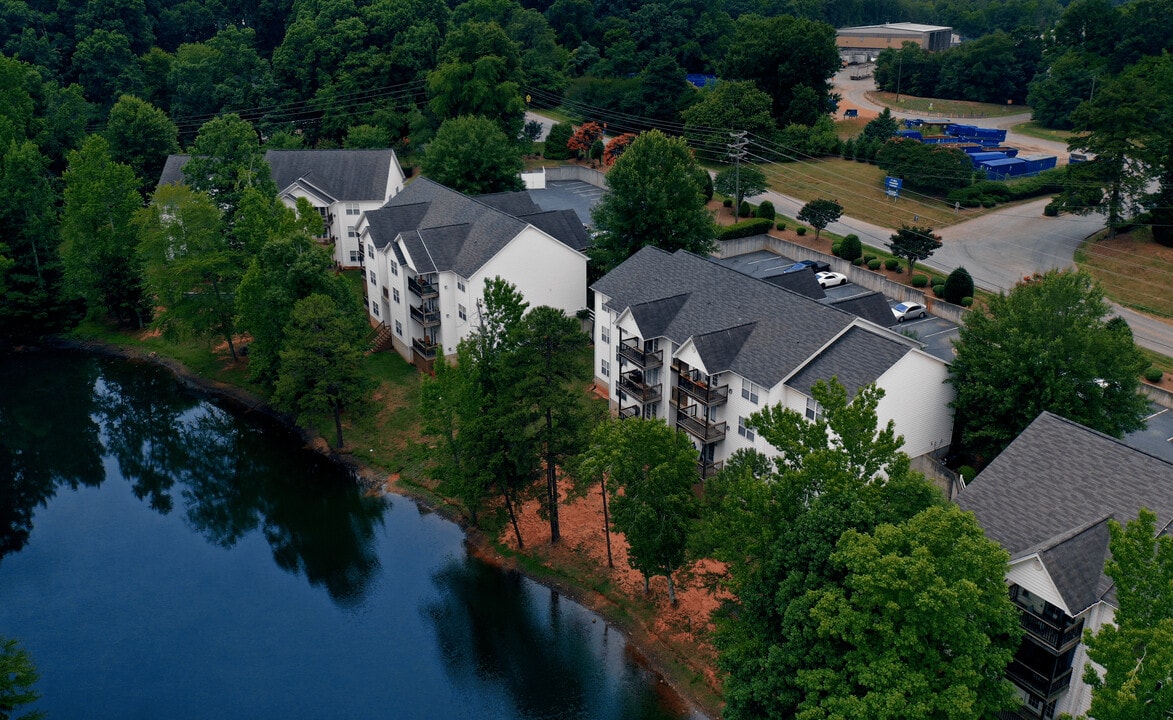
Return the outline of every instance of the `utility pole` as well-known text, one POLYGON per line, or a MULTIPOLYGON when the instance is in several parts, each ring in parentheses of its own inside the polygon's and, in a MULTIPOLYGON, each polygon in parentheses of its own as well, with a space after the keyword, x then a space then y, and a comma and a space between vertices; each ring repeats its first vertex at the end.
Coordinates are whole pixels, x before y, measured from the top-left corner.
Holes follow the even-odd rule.
POLYGON ((732 139, 728 146, 728 155, 733 160, 735 168, 735 196, 733 209, 735 220, 739 217, 739 212, 741 199, 740 194, 740 162, 746 155, 745 147, 748 143, 746 137, 747 131, 731 132, 730 135, 732 139))
POLYGON ((902 75, 902 63, 903 57, 901 53, 898 62, 898 80, 896 96, 896 102, 899 103, 900 99, 900 94, 902 75))

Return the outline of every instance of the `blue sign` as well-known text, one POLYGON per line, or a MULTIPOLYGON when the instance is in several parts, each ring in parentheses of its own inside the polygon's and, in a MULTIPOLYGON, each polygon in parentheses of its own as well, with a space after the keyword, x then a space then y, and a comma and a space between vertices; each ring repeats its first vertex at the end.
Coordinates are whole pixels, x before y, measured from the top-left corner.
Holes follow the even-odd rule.
POLYGON ((889 196, 897 198, 902 187, 903 179, 888 176, 885 178, 886 194, 889 196))

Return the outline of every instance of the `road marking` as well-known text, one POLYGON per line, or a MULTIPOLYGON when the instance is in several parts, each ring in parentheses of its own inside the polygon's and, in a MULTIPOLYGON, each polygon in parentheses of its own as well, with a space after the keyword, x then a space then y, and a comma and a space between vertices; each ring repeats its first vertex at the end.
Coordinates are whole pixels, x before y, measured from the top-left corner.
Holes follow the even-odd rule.
POLYGON ((1168 412, 1168 408, 1165 408, 1146 417, 1143 420, 1147 422, 1149 420, 1165 413, 1168 412))
POLYGON ((923 337, 927 338, 937 336, 937 335, 948 334, 955 332, 959 329, 957 327, 933 333, 928 334, 923 337))

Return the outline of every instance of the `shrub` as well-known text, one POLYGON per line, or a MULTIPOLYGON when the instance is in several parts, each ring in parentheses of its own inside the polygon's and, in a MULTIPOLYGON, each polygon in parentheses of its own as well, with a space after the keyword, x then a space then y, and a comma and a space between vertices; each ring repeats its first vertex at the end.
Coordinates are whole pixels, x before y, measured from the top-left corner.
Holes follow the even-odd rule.
POLYGON ((841 257, 840 252, 842 247, 841 243, 833 243, 831 248, 831 252, 833 256, 841 257))
POLYGON ((863 257, 865 263, 869 263, 873 260, 877 258, 877 256, 869 253, 870 254, 864 254, 863 257))
POLYGON ((840 248, 840 257, 850 261, 854 261, 862 256, 862 245, 857 235, 853 234, 849 234, 843 238, 840 248))
POLYGON ((944 293, 944 284, 936 284, 932 286, 934 294, 938 297, 943 297, 944 293))
POLYGON ((911 279, 911 286, 918 288, 923 288, 927 286, 929 279, 926 275, 920 274, 914 274, 911 279))
POLYGON ((881 266, 881 262, 878 258, 874 258, 867 262, 868 268, 872 270, 878 270, 881 266))
POLYGON ((960 302, 961 306, 967 308, 972 306, 974 301, 973 297, 967 296, 962 298, 960 302))
POLYGON ((1163 376, 1163 371, 1159 368, 1155 366, 1151 366, 1143 372, 1143 376, 1146 381, 1153 383, 1159 382, 1163 376))
POLYGON ((717 237, 718 240, 727 240, 766 233, 770 228, 772 224, 770 220, 762 218, 754 218, 735 223, 719 229, 717 237))
POLYGON ((776 212, 772 202, 766 200, 759 205, 755 213, 756 217, 772 220, 775 218, 776 212))
POLYGON ((778 222, 776 226, 777 230, 782 231, 786 230, 786 223, 784 222, 778 222))
POLYGON ((722 202, 723 207, 728 208, 732 208, 733 202, 732 198, 725 198, 722 202))
POLYGON ((964 267, 958 267, 949 274, 944 284, 944 297, 947 301, 955 304, 960 303, 961 299, 965 297, 971 297, 974 293, 974 283, 972 278, 968 272, 964 267))
POLYGON ((1059 208, 1057 203, 1052 202, 1047 204, 1044 208, 1044 215, 1048 217, 1054 217, 1058 216, 1059 212, 1059 208))
POLYGON ((795 231, 800 237, 806 234, 807 230, 806 226, 797 226, 795 231))
POLYGON ((556 123, 551 127, 544 145, 543 156, 549 159, 568 159, 571 153, 567 145, 574 132, 573 126, 568 123, 556 123))
POLYGON ((863 258, 861 257, 856 257, 851 261, 853 265, 858 266, 862 266, 863 264, 863 258))
POLYGON ((973 480, 976 476, 977 472, 974 467, 967 465, 963 465, 958 468, 957 472, 967 484, 973 480))
POLYGON ((748 201, 743 200, 738 208, 738 217, 752 217, 752 207, 748 201))
POLYGON ((884 261, 884 265, 887 270, 892 271, 896 271, 900 270, 900 263, 898 259, 894 258, 889 258, 884 261))

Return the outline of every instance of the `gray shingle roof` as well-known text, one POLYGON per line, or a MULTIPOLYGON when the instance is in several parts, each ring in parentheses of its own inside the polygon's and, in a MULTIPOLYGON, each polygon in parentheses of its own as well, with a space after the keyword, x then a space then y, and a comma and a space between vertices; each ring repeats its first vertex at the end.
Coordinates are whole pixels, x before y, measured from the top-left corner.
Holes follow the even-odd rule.
POLYGON ((642 249, 591 286, 609 298, 608 306, 616 311, 683 295, 684 301, 661 332, 656 335, 636 318, 647 337, 666 336, 679 344, 690 337, 699 337, 748 325, 752 329, 726 368, 760 385, 773 387, 854 322, 853 316, 682 250, 672 255, 651 246, 642 249))
POLYGON ((382 247, 400 235, 419 272, 451 271, 468 278, 524 230, 528 224, 485 203, 443 186, 420 176, 379 209, 367 212, 370 234, 377 246, 382 247))
POLYGON ((761 278, 767 282, 792 291, 809 298, 816 299, 823 299, 827 295, 818 282, 814 272, 807 270, 793 272, 784 273, 761 278))
POLYGON ((843 299, 832 301, 827 304, 845 311, 883 327, 889 327, 893 325, 895 320, 887 300, 880 292, 871 292, 865 294, 843 299))
POLYGON ((1091 530, 1077 540, 1078 530, 1091 528, 1109 515, 1124 523, 1135 518, 1140 506, 1156 511, 1158 528, 1166 528, 1173 519, 1173 464, 1130 447, 1120 441, 1048 412, 1041 413, 956 499, 960 507, 974 512, 988 537, 1000 543, 1014 559, 1041 552, 1051 574, 1075 611, 1088 594, 1103 596, 1107 583, 1101 572, 1107 540, 1107 531, 1091 530))
POLYGON ((566 209, 522 215, 517 216, 526 221, 572 248, 581 251, 585 251, 591 243, 590 237, 575 211, 566 209))
POLYGON ((816 381, 837 377, 846 390, 851 399, 861 387, 873 382, 908 352, 907 346, 893 339, 873 333, 859 327, 852 327, 810 361, 788 381, 787 385, 809 396, 816 381))
MULTIPOLYGON (((334 201, 382 201, 387 195, 387 185, 392 164, 397 162, 394 151, 389 149, 370 150, 267 150, 264 156, 271 169, 271 176, 278 189, 282 191, 300 179, 334 201)), ((173 155, 168 157, 159 181, 160 185, 183 182, 183 167, 191 156, 185 155, 173 155)))
POLYGON ((505 192, 485 194, 476 196, 477 200, 505 213, 517 217, 532 215, 542 212, 541 208, 537 205, 526 191, 519 191, 515 192, 505 192))

